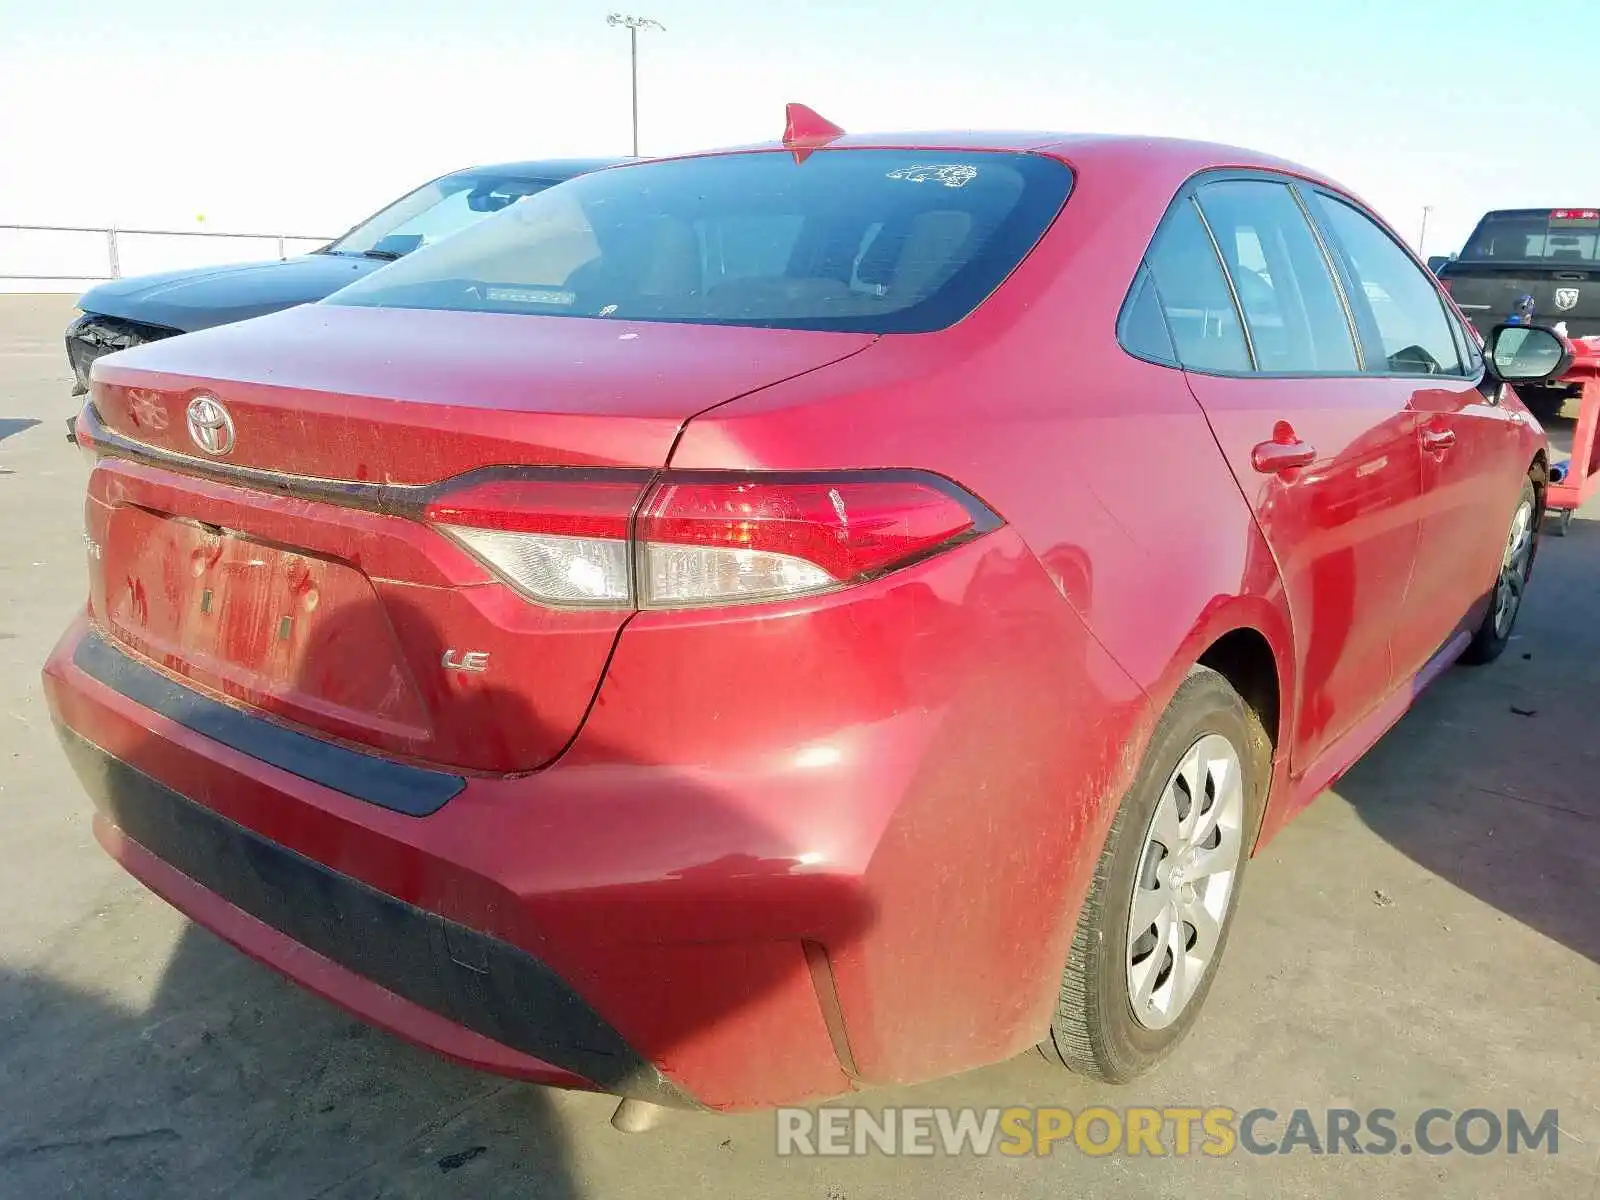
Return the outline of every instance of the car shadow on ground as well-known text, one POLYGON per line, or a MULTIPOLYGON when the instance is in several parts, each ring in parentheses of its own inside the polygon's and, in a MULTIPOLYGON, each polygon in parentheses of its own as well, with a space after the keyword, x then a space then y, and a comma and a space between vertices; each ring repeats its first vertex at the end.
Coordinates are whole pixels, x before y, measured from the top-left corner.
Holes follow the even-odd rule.
POLYGON ((25 431, 41 423, 38 419, 26 418, 0 418, 0 442, 11 436, 25 431))
POLYGON ((1456 666, 1417 699, 1411 712, 1338 782, 1334 789, 1376 834, 1441 879, 1591 961, 1600 962, 1600 892, 1595 873, 1600 860, 1600 742, 1595 739, 1595 664, 1600 662, 1600 521, 1578 517, 1565 538, 1544 537, 1514 639, 1500 659, 1484 667, 1456 666))
POLYGON ((548 1091, 473 1072, 406 1045, 320 1002, 191 924, 178 937, 150 1005, 130 1012, 40 973, 0 975, 0 1010, 29 1036, 9 1039, 0 1056, 10 1111, 0 1122, 0 1171, 7 1195, 126 1197, 228 1195, 350 1198, 378 1196, 511 1195, 573 1200, 581 1194, 572 1176, 563 1131, 548 1091))

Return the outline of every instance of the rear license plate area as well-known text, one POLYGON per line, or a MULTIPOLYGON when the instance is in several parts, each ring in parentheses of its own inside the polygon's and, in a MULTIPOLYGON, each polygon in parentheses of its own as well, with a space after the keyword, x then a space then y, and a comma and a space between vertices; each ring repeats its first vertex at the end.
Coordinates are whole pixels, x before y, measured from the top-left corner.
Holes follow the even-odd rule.
POLYGON ((232 697, 288 715, 313 719, 319 715, 359 726, 380 726, 408 736, 421 735, 429 725, 373 583, 355 566, 247 537, 243 534, 125 504, 110 515, 100 566, 105 574, 105 618, 114 637, 165 668, 232 697))

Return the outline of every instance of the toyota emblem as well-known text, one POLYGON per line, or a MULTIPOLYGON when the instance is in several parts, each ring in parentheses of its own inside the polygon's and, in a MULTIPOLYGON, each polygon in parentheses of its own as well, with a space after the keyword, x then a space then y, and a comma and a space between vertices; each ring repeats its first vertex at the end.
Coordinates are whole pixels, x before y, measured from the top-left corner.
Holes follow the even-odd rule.
POLYGON ((191 438, 199 448, 209 454, 219 456, 228 454, 234 446, 235 430, 231 416, 216 398, 202 394, 191 399, 187 408, 187 423, 191 438))

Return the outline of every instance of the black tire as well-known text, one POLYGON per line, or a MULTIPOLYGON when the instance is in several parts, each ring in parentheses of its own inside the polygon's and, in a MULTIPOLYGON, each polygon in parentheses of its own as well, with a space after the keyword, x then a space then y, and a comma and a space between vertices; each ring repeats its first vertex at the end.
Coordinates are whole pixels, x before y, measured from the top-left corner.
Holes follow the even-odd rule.
POLYGON ((1541 518, 1536 492, 1531 479, 1525 479, 1507 533, 1502 554, 1501 570, 1490 589, 1487 610, 1462 658, 1468 665, 1482 665, 1494 661, 1503 653, 1513 633, 1531 571, 1540 532, 1541 518), (1519 564, 1508 564, 1507 555, 1518 516, 1526 507, 1529 511, 1527 549, 1519 564), (1514 588, 1516 595, 1508 619, 1501 620, 1500 594, 1503 587, 1514 588))
POLYGON ((1078 923, 1049 1036, 1039 1047, 1043 1056, 1077 1073, 1115 1084, 1129 1081, 1151 1069, 1181 1041, 1198 1016, 1222 958, 1248 860, 1259 826, 1271 768, 1271 743, 1259 717, 1219 672, 1199 666, 1192 668, 1155 727, 1134 783, 1115 815, 1078 923), (1147 1028, 1134 1014, 1128 983, 1128 925, 1146 837, 1167 783, 1188 751, 1207 733, 1225 736, 1237 752, 1243 775, 1242 849, 1214 953, 1193 994, 1172 1024, 1160 1029, 1147 1028))

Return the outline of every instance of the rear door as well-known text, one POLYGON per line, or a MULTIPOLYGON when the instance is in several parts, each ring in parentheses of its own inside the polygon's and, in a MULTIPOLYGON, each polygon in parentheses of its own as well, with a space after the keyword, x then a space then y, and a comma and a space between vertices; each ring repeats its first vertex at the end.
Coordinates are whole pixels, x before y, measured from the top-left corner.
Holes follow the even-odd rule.
POLYGON ((1421 527, 1416 570, 1393 629, 1396 676, 1409 679, 1451 637, 1475 602, 1484 596, 1496 573, 1505 529, 1514 508, 1528 464, 1521 460, 1520 424, 1513 413, 1499 404, 1499 386, 1485 386, 1483 364, 1475 345, 1463 335, 1429 274, 1369 215, 1345 199, 1318 190, 1311 204, 1347 277, 1374 382, 1417 412, 1422 479, 1421 527))
POLYGON ((1274 176, 1205 177, 1172 207, 1152 247, 1148 263, 1191 385, 1280 568, 1295 626, 1300 694, 1291 750, 1303 768, 1382 700, 1391 686, 1390 624, 1404 597, 1415 554, 1420 477, 1415 425, 1405 394, 1366 375, 1351 315, 1320 240, 1291 184, 1274 176))

